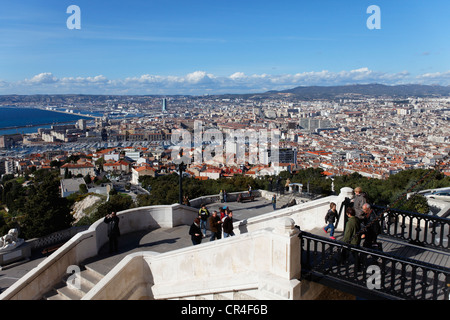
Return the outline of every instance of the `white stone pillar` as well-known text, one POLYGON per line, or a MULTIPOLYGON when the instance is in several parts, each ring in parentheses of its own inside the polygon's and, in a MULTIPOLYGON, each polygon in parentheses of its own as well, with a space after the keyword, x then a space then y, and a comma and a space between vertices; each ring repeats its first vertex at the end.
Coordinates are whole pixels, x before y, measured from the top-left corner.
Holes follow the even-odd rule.
POLYGON ((295 223, 293 219, 286 217, 275 220, 275 227, 272 234, 271 248, 272 252, 271 271, 267 274, 260 275, 259 288, 260 292, 268 299, 283 299, 294 300, 299 298, 300 294, 300 280, 299 282, 301 268, 300 263, 300 240, 298 236, 298 229, 295 228, 295 223))

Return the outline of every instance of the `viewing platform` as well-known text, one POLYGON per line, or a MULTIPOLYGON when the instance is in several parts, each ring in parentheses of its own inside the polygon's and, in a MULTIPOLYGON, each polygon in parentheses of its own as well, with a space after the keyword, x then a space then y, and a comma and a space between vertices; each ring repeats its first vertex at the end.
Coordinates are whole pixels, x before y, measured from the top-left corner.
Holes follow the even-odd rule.
MULTIPOLYGON (((83 300, 112 299, 296 299, 315 299, 332 288, 348 293, 348 288, 341 283, 335 288, 327 282, 303 278, 305 254, 311 254, 301 243, 296 225, 316 237, 313 241, 322 241, 322 246, 342 246, 343 220, 336 226, 336 240, 330 240, 323 230, 325 215, 332 201, 340 206, 351 193, 351 188, 342 188, 340 196, 331 196, 310 201, 300 200, 297 193, 278 196, 277 210, 273 210, 271 199, 272 193, 262 190, 255 191, 255 201, 237 202, 232 198, 226 203, 221 203, 216 195, 191 200, 191 207, 180 205, 143 207, 119 212, 121 232, 118 254, 109 254, 105 224, 99 220, 87 230, 79 233, 47 258, 34 260, 4 271, 0 283, 4 291, 0 296, 1 300, 56 299, 83 300), (201 203, 205 203, 210 212, 226 205, 233 211, 235 236, 209 242, 209 231, 199 246, 193 246, 188 231, 201 203), (71 266, 78 266, 80 271, 81 286, 75 288, 69 283, 67 269, 71 266), (8 285, 4 284, 7 277, 17 279, 8 285), (294 198, 297 204, 288 207, 294 198), (218 276, 220 281, 210 281, 218 276), (195 278, 195 282, 185 280, 195 278)), ((380 236, 384 254, 390 254, 420 263, 431 264, 443 272, 434 280, 437 284, 437 299, 442 299, 446 289, 446 274, 450 274, 449 252, 438 248, 429 248, 397 239, 380 236)), ((407 273, 398 280, 408 285, 407 273)), ((421 278, 423 285, 429 280, 421 278)))

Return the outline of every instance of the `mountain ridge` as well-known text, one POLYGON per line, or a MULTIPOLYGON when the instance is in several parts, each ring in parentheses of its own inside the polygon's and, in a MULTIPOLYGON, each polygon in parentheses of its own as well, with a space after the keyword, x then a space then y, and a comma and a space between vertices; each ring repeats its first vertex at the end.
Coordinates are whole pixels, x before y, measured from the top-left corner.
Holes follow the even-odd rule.
POLYGON ((300 86, 290 89, 278 91, 272 90, 262 94, 264 95, 269 94, 271 95, 276 94, 291 94, 299 97, 308 98, 333 98, 355 95, 379 97, 383 96, 400 97, 419 97, 442 96, 450 96, 450 86, 430 85, 413 84, 397 85, 387 85, 376 83, 371 84, 358 84, 334 86, 300 86))
MULTIPOLYGON (((212 94, 206 96, 229 98, 254 98, 256 99, 269 98, 285 95, 307 100, 320 99, 331 99, 355 97, 389 97, 396 98, 419 97, 450 97, 450 86, 413 84, 393 85, 388 85, 377 83, 370 84, 353 84, 333 86, 298 86, 293 88, 282 90, 273 90, 257 93, 234 93, 212 94)), ((0 103, 9 102, 28 102, 32 101, 37 102, 53 102, 58 99, 76 98, 78 100, 88 101, 93 98, 101 100, 118 97, 175 97, 179 96, 183 97, 204 97, 200 95, 179 94, 167 95, 156 94, 134 95, 94 94, 38 94, 26 95, 10 94, 8 95, 0 95, 0 103)))

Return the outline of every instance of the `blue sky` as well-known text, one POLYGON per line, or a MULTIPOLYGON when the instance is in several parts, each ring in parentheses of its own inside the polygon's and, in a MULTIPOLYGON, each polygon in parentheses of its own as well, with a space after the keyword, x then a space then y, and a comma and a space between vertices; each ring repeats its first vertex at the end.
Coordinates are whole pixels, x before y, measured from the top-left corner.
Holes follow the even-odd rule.
POLYGON ((0 0, 0 94, 25 93, 174 94, 194 94, 240 92, 258 92, 284 89, 302 85, 336 85, 356 83, 383 83, 387 84, 416 83, 450 85, 450 2, 446 0, 429 1, 417 0, 288 1, 242 0, 238 1, 198 0, 183 1, 173 0, 124 1, 66 0, 18 1, 0 0), (67 9, 72 4, 81 8, 81 30, 71 30, 66 27, 67 9), (381 11, 381 30, 368 30, 366 20, 371 16, 366 11, 370 5, 378 5, 381 11))

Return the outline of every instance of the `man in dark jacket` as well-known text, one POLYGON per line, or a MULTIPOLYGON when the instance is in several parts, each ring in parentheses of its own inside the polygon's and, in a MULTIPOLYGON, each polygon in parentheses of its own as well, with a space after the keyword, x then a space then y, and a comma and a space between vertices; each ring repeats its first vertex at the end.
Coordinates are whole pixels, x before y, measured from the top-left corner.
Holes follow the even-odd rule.
POLYGON ((374 210, 371 208, 370 204, 367 203, 363 205, 364 220, 363 218, 361 225, 363 235, 361 236, 364 240, 363 247, 372 248, 377 244, 377 238, 381 231, 381 226, 379 220, 378 222, 378 217, 374 210))
MULTIPOLYGON (((359 233, 360 229, 360 223, 359 219, 355 215, 355 211, 353 207, 348 207, 346 212, 348 219, 346 225, 345 224, 344 236, 342 241, 349 244, 359 246, 360 242, 360 237, 359 233)), ((350 257, 350 252, 347 248, 343 248, 340 259, 345 260, 350 257)), ((358 253, 353 251, 352 256, 356 263, 358 260, 358 253)), ((357 268, 359 268, 359 264, 357 264, 357 268)))
POLYGON ((233 231, 233 225, 232 218, 233 214, 232 211, 229 211, 228 214, 229 215, 225 217, 223 221, 223 227, 224 238, 235 235, 233 231))
POLYGON ((221 223, 223 222, 221 220, 217 213, 217 211, 213 211, 212 215, 209 219, 209 225, 211 232, 211 234, 210 241, 214 241, 216 239, 221 239, 222 227, 221 223))
POLYGON ((193 245, 197 245, 201 243, 202 239, 202 233, 200 227, 200 219, 198 218, 196 218, 190 228, 189 233, 191 236, 191 238, 193 245))
POLYGON ((109 215, 105 216, 104 221, 104 223, 108 224, 108 229, 107 229, 109 240, 109 247, 110 253, 114 252, 118 252, 118 239, 120 235, 119 223, 120 219, 117 216, 115 212, 113 212, 109 215))
POLYGON ((348 216, 348 220, 345 227, 344 236, 342 241, 353 245, 359 245, 360 243, 360 237, 358 233, 359 233, 360 229, 360 223, 358 219, 357 219, 355 215, 355 211, 353 208, 349 207, 346 212, 347 216, 348 216))

